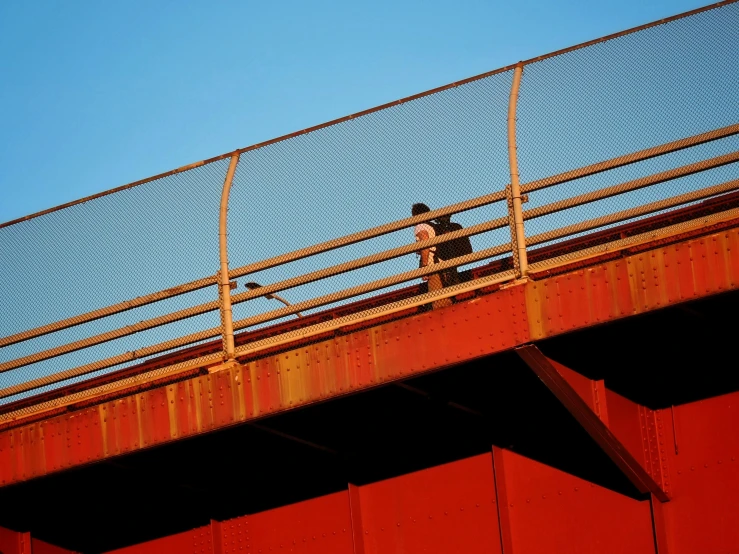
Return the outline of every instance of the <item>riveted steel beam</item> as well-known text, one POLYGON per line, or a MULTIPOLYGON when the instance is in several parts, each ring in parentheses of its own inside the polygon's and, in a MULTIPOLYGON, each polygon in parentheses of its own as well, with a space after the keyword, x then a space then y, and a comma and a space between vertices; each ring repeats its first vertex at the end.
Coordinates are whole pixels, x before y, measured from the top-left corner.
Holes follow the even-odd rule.
POLYGON ((666 502, 671 499, 665 492, 587 404, 550 361, 535 345, 526 345, 516 348, 516 353, 558 399, 609 457, 640 492, 653 494, 659 501, 666 502))

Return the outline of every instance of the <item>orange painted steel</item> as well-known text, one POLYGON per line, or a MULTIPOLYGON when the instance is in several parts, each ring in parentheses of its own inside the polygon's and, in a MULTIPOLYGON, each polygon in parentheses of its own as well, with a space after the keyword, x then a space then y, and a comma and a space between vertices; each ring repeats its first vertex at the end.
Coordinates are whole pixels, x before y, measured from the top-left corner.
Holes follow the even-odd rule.
POLYGON ((537 554, 575 552, 591 553, 690 554, 697 552, 733 552, 739 541, 739 504, 736 500, 739 484, 739 392, 660 410, 648 410, 606 388, 601 381, 592 381, 555 362, 558 372, 622 442, 630 448, 644 467, 649 467, 653 457, 661 460, 660 479, 671 489, 676 501, 663 504, 651 498, 634 499, 494 445, 490 452, 362 486, 348 485, 344 491, 263 512, 217 522, 182 533, 113 551, 117 554, 224 554, 290 551, 353 554, 382 554, 390 552, 537 554), (644 447, 655 435, 655 448, 644 447), (678 435, 681 447, 678 456, 675 442, 678 435))
POLYGON ((387 382, 499 352, 536 340, 737 288, 739 284, 739 229, 735 228, 631 254, 588 267, 514 286, 443 309, 389 322, 270 355, 244 361, 246 365, 210 375, 201 375, 113 400, 96 399, 102 403, 26 425, 20 420, 0 433, 0 485, 5 485, 239 423, 299 406, 370 388, 387 382), (72 434, 79 435, 76 441, 67 440, 72 434))
POLYGON ((605 452, 641 493, 650 493, 660 502, 669 502, 669 497, 663 488, 623 444, 622 444, 610 430, 607 424, 593 407, 589 406, 587 400, 582 398, 558 370, 556 362, 543 355, 535 345, 525 345, 516 349, 517 353, 547 387, 567 409, 592 438, 605 452))
MULTIPOLYGON (((586 247, 607 243, 616 238, 632 236, 651 229, 657 229, 669 224, 698 219, 739 206, 739 193, 732 193, 691 206, 605 230, 530 251, 530 258, 535 263, 579 251, 586 247)), ((220 343, 211 342, 163 356, 136 366, 47 392, 43 394, 23 399, 0 407, 0 415, 40 404, 144 373, 148 371, 218 352, 220 343)), ((299 320, 293 320, 237 335, 236 344, 240 346, 268 337, 290 332, 323 321, 331 320, 353 313, 419 295, 419 285, 414 285, 403 289, 375 296, 340 307, 309 315, 299 320)), ((502 259, 471 270, 472 276, 477 278, 498 273, 510 266, 510 260, 502 259)), ((406 313, 396 314, 375 320, 375 324, 416 313, 418 308, 410 308, 406 313)), ((568 266, 555 270, 549 269, 535 273, 537 278, 563 272, 568 266)), ((717 230, 732 227, 731 220, 713 228, 717 230)), ((344 333, 363 325, 342 328, 344 333)), ((614 252, 609 257, 620 256, 620 252, 614 252)), ((584 266, 591 264, 592 260, 585 260, 584 266)), ((190 375, 185 373, 178 377, 184 378, 190 375)), ((495 286, 486 291, 498 290, 495 286)), ((633 245, 628 251, 636 251, 633 245)), ((189 373, 198 374, 196 369, 189 373)))
POLYGON ((16 532, 0 527, 0 553, 5 554, 76 554, 72 550, 68 550, 48 543, 40 540, 34 537, 28 532, 16 532))
POLYGON ((635 500, 509 451, 493 447, 492 452, 359 487, 352 485, 345 491, 295 504, 202 527, 183 533, 113 551, 109 554, 150 554, 157 553, 230 554, 240 552, 295 552, 339 554, 384 554, 388 552, 465 553, 533 554, 543 552, 603 552, 649 554, 655 553, 649 501, 635 500))

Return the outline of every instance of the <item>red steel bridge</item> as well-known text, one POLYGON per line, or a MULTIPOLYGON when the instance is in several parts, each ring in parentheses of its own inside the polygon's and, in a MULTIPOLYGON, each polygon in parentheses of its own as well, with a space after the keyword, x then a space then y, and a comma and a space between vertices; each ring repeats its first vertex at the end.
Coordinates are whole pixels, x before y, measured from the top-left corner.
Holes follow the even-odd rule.
POLYGON ((739 3, 727 1, 453 84, 5 224, 0 229, 4 314, 0 354, 0 553, 48 554, 82 552, 226 554, 296 552, 329 554, 606 552, 675 554, 739 552, 739 376, 736 351, 739 286, 739 65, 739 3), (235 237, 253 233, 257 203, 249 183, 290 181, 311 172, 322 179, 305 195, 330 204, 332 178, 355 184, 398 175, 363 227, 336 215, 328 229, 316 227, 312 243, 294 244, 276 232, 290 219, 307 226, 294 208, 256 240, 268 245, 259 258, 235 237), (109 216, 134 200, 150 206, 174 187, 187 187, 193 204, 172 205, 158 214, 173 231, 159 251, 143 216, 126 227, 109 216), (32 272, 49 265, 71 283, 31 308, 18 300, 15 269, 32 257, 32 272), (419 269, 413 253, 462 236, 473 237, 474 253, 419 269), (392 205, 425 193, 441 171, 440 209, 388 222, 392 205), (213 221, 220 212, 218 257, 199 257, 198 226, 176 227, 185 219, 213 221), (465 228, 414 244, 410 227, 449 214, 465 228), (456 266, 464 278, 455 286, 430 291, 420 278, 456 266), (57 226, 69 231, 67 249, 33 242, 57 226), (122 282, 84 279, 112 265, 122 282), (216 198, 213 211, 199 213, 201 188, 216 198), (152 259, 145 264, 120 253, 137 247, 152 259), (562 72, 580 67, 587 90, 562 72), (506 178, 495 186, 497 144, 506 178), (397 159, 378 146, 393 133, 397 159), (186 257, 175 236, 193 243, 186 257), (410 163, 418 181, 401 172, 410 163))

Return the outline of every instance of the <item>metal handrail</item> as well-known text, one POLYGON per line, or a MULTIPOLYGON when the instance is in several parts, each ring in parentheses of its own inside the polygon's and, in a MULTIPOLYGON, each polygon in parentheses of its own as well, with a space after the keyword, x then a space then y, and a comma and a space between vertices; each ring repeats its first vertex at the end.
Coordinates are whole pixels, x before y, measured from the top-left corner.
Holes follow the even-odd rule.
MULTIPOLYGON (((233 322, 234 330, 242 329, 284 317, 302 311, 319 307, 414 279, 449 268, 497 256, 512 250, 509 243, 440 263, 430 267, 417 269, 333 293, 314 299, 297 303, 275 310, 233 322)), ((551 241, 663 210, 679 206, 733 191, 739 190, 739 179, 724 183, 603 216, 529 237, 526 241, 527 247, 551 241)), ((102 360, 0 390, 0 398, 3 398, 118 365, 185 346, 218 336, 221 332, 220 326, 181 337, 155 345, 102 360)), ((270 287, 262 287, 258 290, 263 294, 270 287)))
MULTIPOLYGON (((413 243, 288 279, 228 297, 231 304, 235 304, 299 286, 368 266, 462 237, 470 236, 508 226, 510 219, 503 217, 424 241, 413 243)), ((522 215, 524 220, 536 218, 643 188, 739 161, 739 151, 669 170, 616 185, 607 187, 524 211, 522 215)), ((8 371, 154 328, 218 309, 220 305, 218 301, 213 301, 147 320, 0 364, 0 373, 8 371)), ((327 296, 341 300, 383 287, 365 289, 359 286, 360 293, 345 296, 343 291, 327 296)), ((495 253, 478 258, 479 252, 468 261, 459 261, 455 266, 474 262, 503 253, 493 249, 495 253)), ((415 278, 406 278, 407 272, 387 281, 389 286, 415 278)), ((264 322, 260 316, 254 316, 247 325, 233 325, 233 330, 264 322)), ((309 302, 302 302, 304 311, 331 302, 325 302, 313 305, 309 302)), ((532 244, 528 238, 521 247, 532 244)), ((209 335, 203 338, 210 338, 217 335, 209 335)))
MULTIPOLYGON (((215 275, 0 338, 1 348, 217 284, 219 299, 193 306, 1 363, 0 373, 5 372, 219 309, 221 318, 220 326, 208 329, 35 379, 0 390, 0 399, 142 358, 162 353, 221 335, 223 339, 222 368, 236 363, 236 355, 250 350, 235 346, 234 331, 348 299, 452 268, 511 253, 514 271, 497 274, 494 279, 526 279, 528 271, 527 247, 548 242, 739 189, 739 180, 734 180, 598 217, 527 237, 523 226, 526 221, 648 187, 739 161, 739 151, 733 152, 559 200, 526 210, 522 206, 529 193, 738 134, 739 123, 637 151, 523 184, 519 180, 516 140, 517 126, 517 104, 524 67, 565 51, 561 51, 522 62, 307 129, 174 170, 165 175, 178 173, 231 157, 221 195, 219 223, 219 270, 215 275), (233 269, 229 268, 227 253, 227 215, 230 189, 238 167, 240 154, 425 96, 510 70, 512 74, 508 108, 507 129, 510 182, 503 190, 303 248, 233 269), (232 305, 329 278, 451 241, 506 227, 510 228, 510 242, 436 264, 396 274, 234 321, 232 305), (292 277, 249 291, 232 294, 232 279, 277 267, 404 229, 423 222, 492 204, 507 200, 508 215, 423 241, 407 244, 292 277)), ((460 290, 475 290, 483 281, 479 280, 419 296, 411 300, 381 306, 362 313, 369 319, 392 312, 399 306, 420 305, 429 299, 445 298, 460 290)), ((738 1, 725 0, 714 5, 572 47, 569 51, 738 1)), ((67 204, 76 204, 157 179, 153 177, 67 204)), ((289 331, 279 338, 264 339, 275 344, 291 339, 289 331)), ((27 220, 60 208, 53 209, 21 218, 27 220)), ((532 266, 541 267, 541 260, 532 266)))
MULTIPOLYGON (((482 207, 505 200, 505 193, 501 191, 485 195, 437 209, 417 216, 406 218, 286 253, 229 270, 228 277, 232 279, 272 268, 366 240, 384 235, 434 219, 482 207)), ((211 276, 113 305, 32 329, 0 339, 0 348, 99 319, 169 298, 195 291, 217 283, 217 276, 211 276)))
MULTIPOLYGON (((417 216, 403 219, 280 255, 268 259, 229 270, 229 278, 232 279, 281 265, 365 240, 387 234, 433 219, 481 207, 505 200, 505 192, 501 191, 464 201, 417 216)), ((521 185, 521 193, 527 193, 546 188, 685 149, 739 134, 739 123, 702 133, 593 164, 521 185)), ((8 336, 0 339, 0 348, 96 320, 204 288, 217 283, 217 276, 210 276, 79 315, 8 336)), ((218 308, 216 301, 201 306, 208 306, 207 312, 218 308)), ((182 316, 172 322, 187 317, 182 310, 182 316)), ((194 311, 191 315, 198 315, 204 311, 194 311)))
MULTIPOLYGON (((252 355, 299 339, 320 335, 346 326, 368 321, 376 317, 409 309, 443 298, 449 297, 508 281, 516 276, 513 271, 506 271, 431 293, 416 296, 384 306, 345 316, 237 347, 235 351, 237 357, 252 355)), ((0 422, 20 418, 32 411, 52 409, 100 394, 108 394, 117 390, 124 390, 130 386, 174 375, 213 364, 220 358, 220 354, 212 354, 155 369, 89 390, 77 392, 63 398, 51 400, 39 405, 0 415, 0 422)), ((569 263, 575 259, 583 259, 639 245, 678 232, 686 231, 695 226, 710 224, 729 218, 734 219, 739 217, 739 207, 721 213, 668 226, 656 231, 651 231, 613 241, 552 259, 532 263, 530 267, 532 272, 551 270, 569 263)), ((0 399, 20 393, 5 394, 8 389, 0 390, 0 399)), ((552 237, 538 236, 543 243, 552 237)))

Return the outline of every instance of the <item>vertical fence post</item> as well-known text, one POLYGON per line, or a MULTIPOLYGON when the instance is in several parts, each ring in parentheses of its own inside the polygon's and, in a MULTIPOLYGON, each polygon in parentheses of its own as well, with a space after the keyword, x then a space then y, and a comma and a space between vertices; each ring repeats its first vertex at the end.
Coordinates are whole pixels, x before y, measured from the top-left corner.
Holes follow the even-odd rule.
POLYGON ((231 285, 229 277, 229 271, 227 249, 227 214, 230 190, 240 154, 236 152, 232 156, 223 187, 220 207, 219 230, 220 269, 218 278, 219 284, 219 295, 223 342, 224 361, 232 361, 235 357, 235 353, 231 299, 231 285))
POLYGON ((511 233, 514 268, 519 279, 527 276, 528 268, 524 227, 522 214, 520 186, 517 159, 516 134, 516 113, 518 96, 521 78, 524 66, 520 63, 515 68, 509 101, 508 118, 508 148, 511 182, 506 191, 508 196, 509 221, 511 229, 511 233))

